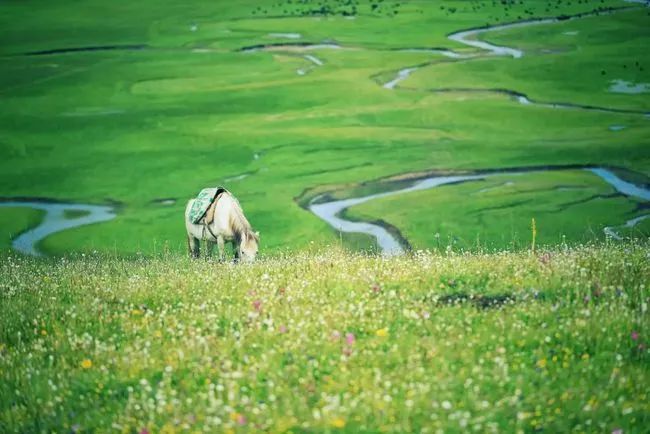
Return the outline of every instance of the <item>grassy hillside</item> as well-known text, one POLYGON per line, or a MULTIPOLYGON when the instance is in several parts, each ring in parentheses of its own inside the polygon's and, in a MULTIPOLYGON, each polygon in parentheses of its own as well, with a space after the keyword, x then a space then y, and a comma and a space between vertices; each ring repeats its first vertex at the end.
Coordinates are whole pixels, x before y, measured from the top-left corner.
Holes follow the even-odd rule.
MULTIPOLYGON (((606 88, 612 78, 647 84, 648 14, 643 6, 621 1, 583 2, 389 2, 357 0, 316 2, 198 2, 180 6, 175 2, 5 2, 0 5, 0 98, 0 197, 28 196, 93 203, 120 203, 116 220, 63 232, 47 238, 42 246, 49 253, 96 250, 126 254, 155 252, 163 244, 176 251, 184 248, 182 213, 186 201, 204 187, 224 184, 238 196, 255 228, 262 233, 262 250, 270 251, 333 242, 339 235, 295 202, 302 192, 358 183, 397 174, 434 169, 448 170, 571 164, 604 164, 631 169, 646 183, 649 165, 648 141, 650 124, 645 116, 521 105, 507 95, 484 92, 432 93, 431 87, 507 88, 544 100, 607 105, 613 108, 647 109, 648 94, 610 94, 606 88), (526 49, 523 59, 485 57, 460 61, 435 53, 407 49, 442 47, 473 55, 486 54, 447 39, 447 34, 461 29, 548 16, 577 14, 610 7, 635 9, 595 17, 485 35, 491 41, 526 49), (337 43, 344 48, 303 50, 288 46, 266 51, 240 52, 246 46, 293 43, 337 43), (428 65, 392 90, 381 87, 404 67, 428 65), (176 199, 174 205, 162 205, 160 198, 176 199), (315 56, 323 65, 316 64, 305 55, 315 56), (563 33, 577 31, 571 38, 563 33)), ((622 212, 614 203, 601 209, 603 222, 616 225, 622 212)), ((486 226, 463 226, 462 239, 486 230, 486 226)), ((580 239, 583 229, 565 234, 571 239, 580 239)), ((428 239, 413 239, 414 244, 424 244, 428 239)))
POLYGON ((412 256, 389 259, 356 255, 335 250, 268 259, 247 267, 171 258, 132 261, 93 256, 44 261, 6 256, 0 263, 0 432, 248 432, 255 429, 270 432, 510 432, 644 432, 650 423, 648 337, 650 331, 647 283, 650 277, 649 246, 643 243, 519 253, 475 254, 419 252, 412 256))

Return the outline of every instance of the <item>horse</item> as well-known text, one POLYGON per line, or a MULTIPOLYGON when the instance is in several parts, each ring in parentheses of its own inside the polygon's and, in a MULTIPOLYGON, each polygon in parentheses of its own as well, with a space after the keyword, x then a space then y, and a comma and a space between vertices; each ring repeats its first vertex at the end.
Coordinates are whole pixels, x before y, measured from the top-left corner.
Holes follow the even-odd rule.
POLYGON ((223 262, 225 242, 231 242, 235 255, 235 261, 252 262, 255 258, 259 248, 259 232, 255 232, 246 218, 238 201, 227 189, 214 200, 218 201, 215 206, 213 220, 207 224, 196 224, 191 221, 189 214, 195 199, 188 200, 185 212, 185 224, 187 232, 188 248, 191 257, 196 258, 200 257, 200 240, 207 241, 206 255, 211 257, 214 244, 218 244, 219 258, 223 262))

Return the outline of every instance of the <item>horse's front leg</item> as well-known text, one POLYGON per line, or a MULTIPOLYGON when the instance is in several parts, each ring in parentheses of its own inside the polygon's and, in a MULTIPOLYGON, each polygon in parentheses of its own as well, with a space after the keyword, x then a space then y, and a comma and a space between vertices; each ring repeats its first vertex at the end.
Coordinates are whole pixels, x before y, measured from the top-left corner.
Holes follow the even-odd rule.
POLYGON ((224 261, 225 257, 225 251, 224 253, 225 248, 225 244, 223 236, 217 236, 217 242, 219 258, 220 261, 224 261))
POLYGON ((234 262, 239 262, 240 258, 240 251, 238 243, 236 239, 233 239, 232 242, 232 246, 234 253, 234 262))

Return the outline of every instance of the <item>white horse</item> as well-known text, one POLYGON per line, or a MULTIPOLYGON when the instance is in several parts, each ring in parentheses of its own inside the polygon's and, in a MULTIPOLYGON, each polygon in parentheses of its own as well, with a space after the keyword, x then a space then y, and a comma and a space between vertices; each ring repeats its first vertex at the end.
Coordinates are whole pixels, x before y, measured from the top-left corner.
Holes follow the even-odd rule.
POLYGON ((207 240, 207 255, 211 256, 215 242, 218 247, 220 260, 224 260, 224 249, 226 241, 231 242, 235 253, 235 259, 247 262, 253 262, 258 251, 259 233, 254 231, 246 218, 238 201, 230 192, 225 191, 218 196, 214 212, 214 218, 210 224, 195 224, 190 220, 189 215, 194 199, 188 202, 185 213, 185 223, 187 231, 189 254, 196 259, 200 256, 200 240, 207 240))

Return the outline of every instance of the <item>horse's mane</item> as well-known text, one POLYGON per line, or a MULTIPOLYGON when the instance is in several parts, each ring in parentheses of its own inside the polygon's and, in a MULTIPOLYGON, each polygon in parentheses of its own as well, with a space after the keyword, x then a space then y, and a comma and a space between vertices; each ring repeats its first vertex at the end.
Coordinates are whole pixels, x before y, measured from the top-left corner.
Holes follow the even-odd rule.
POLYGON ((228 194, 232 200, 232 212, 230 215, 230 222, 231 228, 236 234, 240 235, 245 234, 249 237, 256 237, 253 232, 252 227, 247 219, 244 214, 240 204, 238 200, 229 192, 225 193, 228 194))

